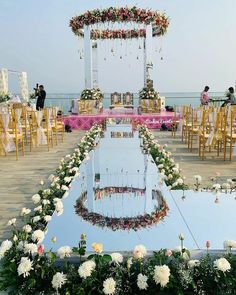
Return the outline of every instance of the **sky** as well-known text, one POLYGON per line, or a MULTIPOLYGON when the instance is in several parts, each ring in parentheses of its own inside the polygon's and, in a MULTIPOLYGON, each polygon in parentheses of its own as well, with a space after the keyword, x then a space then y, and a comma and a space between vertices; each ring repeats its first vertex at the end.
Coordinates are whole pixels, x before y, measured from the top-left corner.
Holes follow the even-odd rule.
MULTIPOLYGON (((168 32, 164 37, 153 39, 154 87, 161 92, 200 92, 205 85, 209 85, 212 92, 225 91, 228 87, 236 85, 236 0, 148 0, 144 1, 66 0, 0 0, 0 68, 5 68, 27 72, 30 90, 34 87, 36 83, 44 84, 48 93, 67 93, 80 92, 84 87, 84 60, 80 58, 80 51, 84 43, 74 35, 68 26, 70 18, 87 10, 97 8, 106 8, 112 6, 134 6, 163 11, 172 19, 168 32)), ((104 92, 123 91, 129 91, 136 92, 143 87, 143 61, 142 50, 138 49, 139 42, 135 40, 131 42, 108 41, 100 46, 99 55, 99 86, 104 92), (112 47, 115 55, 111 54, 112 47)), ((10 90, 17 91, 18 86, 16 76, 11 74, 9 78, 10 90)))

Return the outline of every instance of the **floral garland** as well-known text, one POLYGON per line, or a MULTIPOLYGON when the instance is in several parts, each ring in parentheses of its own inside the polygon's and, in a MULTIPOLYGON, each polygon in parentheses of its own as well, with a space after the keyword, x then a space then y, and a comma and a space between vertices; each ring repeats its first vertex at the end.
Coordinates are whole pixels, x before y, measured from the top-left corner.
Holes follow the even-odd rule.
POLYGON ((98 213, 93 212, 89 212, 87 208, 83 205, 87 198, 87 192, 83 192, 76 202, 75 208, 78 215, 82 217, 86 221, 92 224, 103 228, 106 227, 112 229, 113 231, 120 230, 132 230, 136 231, 144 228, 148 228, 162 221, 167 214, 169 210, 168 206, 162 195, 157 194, 158 205, 152 213, 148 214, 140 215, 133 217, 125 217, 115 218, 102 215, 98 213))
MULTIPOLYGON (((159 36, 165 34, 169 25, 169 18, 163 13, 156 11, 149 10, 145 9, 141 9, 134 6, 130 8, 126 7, 117 8, 113 7, 108 8, 103 10, 97 9, 90 11, 88 11, 83 14, 73 17, 70 21, 70 26, 72 30, 77 36, 82 37, 84 35, 83 31, 84 25, 92 25, 98 23, 113 22, 131 22, 142 23, 147 25, 152 23, 159 29, 154 31, 153 36, 159 36)), ((101 30, 96 35, 96 39, 100 38, 101 35, 103 40, 104 39, 116 38, 121 38, 121 35, 111 31, 108 35, 101 30)), ((143 32, 140 36, 140 30, 131 30, 134 32, 129 35, 130 31, 125 31, 124 35, 124 39, 131 38, 137 37, 144 37, 143 32)), ((93 39, 93 32, 91 36, 93 39)))
POLYGON ((138 125, 137 128, 138 129, 140 138, 143 140, 142 148, 144 152, 150 154, 155 162, 160 172, 161 177, 161 181, 164 181, 169 188, 174 189, 186 189, 188 188, 184 181, 184 177, 181 177, 180 172, 179 165, 175 163, 173 158, 171 158, 171 152, 166 151, 167 144, 161 147, 157 140, 155 140, 154 136, 146 126, 142 125, 138 125))
POLYGON ((145 189, 136 188, 132 187, 106 187, 101 189, 99 188, 94 189, 94 194, 95 200, 100 199, 102 198, 100 197, 108 196, 112 194, 121 193, 135 193, 140 195, 144 195, 145 193, 145 189))
POLYGON ((101 100, 103 99, 103 95, 100 89, 98 88, 93 88, 91 89, 84 89, 81 94, 81 100, 101 100))
POLYGON ((157 92, 154 88, 150 87, 145 87, 141 89, 139 93, 139 98, 142 99, 149 99, 153 100, 161 98, 160 97, 159 92, 157 92))
POLYGON ((139 38, 146 37, 146 31, 145 29, 141 29, 123 30, 112 30, 106 29, 108 30, 101 30, 95 29, 91 31, 91 38, 92 40, 103 39, 126 39, 139 38))

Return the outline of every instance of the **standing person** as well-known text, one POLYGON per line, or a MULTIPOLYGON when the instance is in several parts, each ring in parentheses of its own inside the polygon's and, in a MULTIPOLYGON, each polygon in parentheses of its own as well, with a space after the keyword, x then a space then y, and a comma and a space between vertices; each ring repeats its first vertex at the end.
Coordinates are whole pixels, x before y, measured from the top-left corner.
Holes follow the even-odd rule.
POLYGON ((204 90, 203 91, 202 93, 201 91, 201 95, 200 102, 201 100, 201 105, 208 105, 208 103, 210 99, 208 92, 209 88, 209 86, 205 86, 204 90))
POLYGON ((39 110, 44 108, 44 103, 46 96, 46 90, 45 92, 44 87, 45 86, 41 85, 37 88, 36 92, 37 90, 37 98, 36 109, 39 110))

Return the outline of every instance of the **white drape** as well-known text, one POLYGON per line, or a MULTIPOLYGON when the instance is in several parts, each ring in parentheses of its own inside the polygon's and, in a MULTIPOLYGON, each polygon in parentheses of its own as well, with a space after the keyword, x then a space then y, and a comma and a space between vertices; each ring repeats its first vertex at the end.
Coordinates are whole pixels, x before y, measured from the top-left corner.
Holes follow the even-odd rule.
POLYGON ((2 92, 7 93, 8 91, 8 70, 3 68, 3 69, 0 70, 0 92, 2 92))
POLYGON ((12 138, 12 137, 8 131, 8 127, 10 118, 10 114, 4 113, 6 114, 1 114, 2 119, 3 123, 4 132, 2 134, 2 141, 4 149, 7 152, 14 151, 16 149, 15 146, 14 142, 12 138))
POLYGON ((29 100, 29 92, 28 88, 27 73, 25 72, 23 72, 18 74, 20 86, 21 92, 21 94, 24 100, 27 101, 29 100))
POLYGON ((42 111, 38 111, 36 112, 37 126, 37 141, 38 145, 45 145, 47 144, 47 140, 43 127, 41 125, 43 117, 43 113, 42 111))

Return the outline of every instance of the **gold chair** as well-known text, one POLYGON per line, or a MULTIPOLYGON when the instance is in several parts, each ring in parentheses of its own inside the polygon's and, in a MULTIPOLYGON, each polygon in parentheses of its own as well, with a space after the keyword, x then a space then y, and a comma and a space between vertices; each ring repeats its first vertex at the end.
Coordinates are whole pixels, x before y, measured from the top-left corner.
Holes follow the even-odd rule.
POLYGON ((52 110, 49 108, 44 108, 43 111, 44 119, 42 123, 43 131, 44 131, 47 138, 47 142, 48 150, 49 152, 50 147, 50 143, 52 148, 53 146, 53 129, 51 123, 52 110))
POLYGON ((121 98, 121 93, 115 92, 111 94, 111 100, 110 109, 112 109, 116 107, 122 107, 123 105, 121 98))
POLYGON ((235 149, 236 137, 236 109, 234 108, 233 108, 229 111, 228 115, 229 114, 228 118, 225 121, 225 125, 224 144, 224 160, 226 160, 227 148, 228 143, 229 145, 229 160, 232 161, 233 150, 233 146, 235 149))
POLYGON ((61 140, 63 143, 64 139, 65 126, 61 116, 57 116, 57 108, 53 107, 55 108, 52 108, 52 130, 54 135, 55 133, 56 145, 58 144, 58 133, 62 134, 61 135, 61 140))
POLYGON ((14 104, 11 113, 11 122, 9 126, 10 128, 11 136, 15 144, 16 152, 16 160, 18 160, 20 146, 21 146, 23 155, 25 155, 25 154, 24 135, 22 130, 20 118, 21 118, 22 106, 21 104, 14 104))
POLYGON ((134 108, 133 101, 133 94, 129 92, 127 92, 123 94, 123 104, 125 108, 132 108, 132 109, 134 108))

